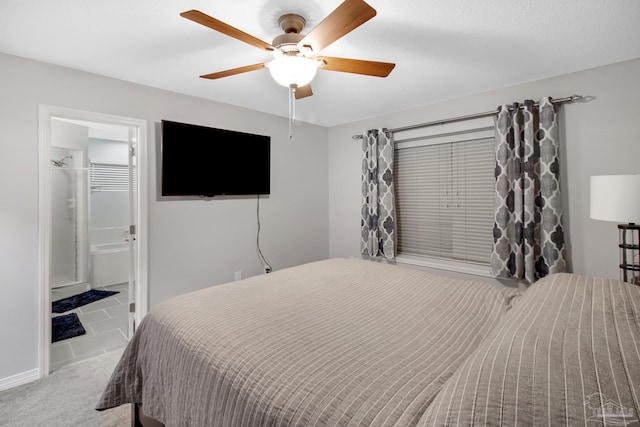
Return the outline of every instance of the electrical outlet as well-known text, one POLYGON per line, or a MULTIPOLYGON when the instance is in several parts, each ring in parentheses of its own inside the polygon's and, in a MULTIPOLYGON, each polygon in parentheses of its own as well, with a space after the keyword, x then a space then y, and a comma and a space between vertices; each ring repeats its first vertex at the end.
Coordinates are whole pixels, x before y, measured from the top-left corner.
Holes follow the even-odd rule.
POLYGON ((239 281, 242 280, 242 271, 236 271, 235 274, 235 281, 239 281))
POLYGON ((272 270, 270 266, 266 266, 265 264, 264 269, 264 274, 267 274, 272 272, 272 270))

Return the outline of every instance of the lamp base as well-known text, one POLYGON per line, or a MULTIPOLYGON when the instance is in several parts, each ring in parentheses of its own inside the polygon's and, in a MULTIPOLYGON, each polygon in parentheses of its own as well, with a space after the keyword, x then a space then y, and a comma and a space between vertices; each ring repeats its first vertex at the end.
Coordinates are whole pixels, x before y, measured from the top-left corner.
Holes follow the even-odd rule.
POLYGON ((621 276, 621 280, 636 285, 640 285, 640 225, 631 223, 627 224, 618 224, 619 234, 620 262, 621 276))

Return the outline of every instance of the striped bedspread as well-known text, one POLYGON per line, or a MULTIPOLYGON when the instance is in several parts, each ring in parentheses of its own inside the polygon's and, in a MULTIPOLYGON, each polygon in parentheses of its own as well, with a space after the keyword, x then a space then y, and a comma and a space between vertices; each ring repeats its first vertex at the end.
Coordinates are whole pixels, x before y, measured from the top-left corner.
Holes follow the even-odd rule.
POLYGON ((424 426, 471 425, 534 426, 633 426, 640 426, 640 287, 613 280, 601 279, 570 274, 555 274, 539 281, 530 287, 498 324, 494 330, 446 383, 419 423, 424 426))
POLYGON ((616 281, 569 274, 556 274, 538 281, 525 292, 359 260, 332 259, 180 296, 160 305, 147 315, 122 357, 98 405, 99 410, 130 402, 142 402, 144 413, 170 426, 469 426, 640 425, 640 287, 616 281))
POLYGON ((423 416, 446 382, 499 323, 520 292, 484 283, 465 281, 363 260, 334 259, 309 264, 176 297, 157 306, 144 319, 126 350, 97 406, 100 410, 131 402, 142 403, 144 413, 170 426, 412 426, 421 424, 423 416))

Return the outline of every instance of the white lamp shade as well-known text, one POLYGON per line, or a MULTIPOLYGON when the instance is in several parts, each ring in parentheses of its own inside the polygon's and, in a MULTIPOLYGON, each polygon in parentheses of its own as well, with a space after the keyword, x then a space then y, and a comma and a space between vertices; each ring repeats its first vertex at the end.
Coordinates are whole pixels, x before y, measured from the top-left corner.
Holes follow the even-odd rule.
POLYGON ((604 176, 591 176, 590 205, 590 217, 593 219, 609 221, 620 223, 640 223, 640 175, 608 175, 604 176))
POLYGON ((275 81, 281 85, 288 87, 294 86, 301 87, 306 85, 311 82, 315 75, 318 67, 318 61, 313 60, 305 57, 284 55, 273 60, 266 65, 275 81))

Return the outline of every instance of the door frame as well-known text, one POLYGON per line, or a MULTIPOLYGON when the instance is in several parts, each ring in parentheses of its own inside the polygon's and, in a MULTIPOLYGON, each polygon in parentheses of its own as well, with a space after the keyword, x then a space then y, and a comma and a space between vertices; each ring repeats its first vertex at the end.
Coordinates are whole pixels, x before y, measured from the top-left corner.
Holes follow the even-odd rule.
POLYGON ((50 269, 52 216, 50 172, 51 118, 70 119, 132 127, 137 131, 136 151, 137 159, 136 171, 137 185, 137 231, 137 264, 135 302, 135 322, 137 326, 148 311, 148 277, 147 214, 147 121, 139 119, 49 105, 38 104, 38 227, 39 261, 38 266, 39 290, 38 366, 39 378, 48 377, 50 370, 51 325, 50 269))

